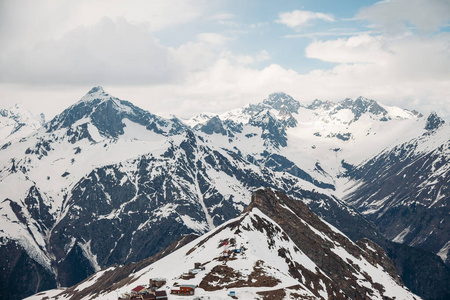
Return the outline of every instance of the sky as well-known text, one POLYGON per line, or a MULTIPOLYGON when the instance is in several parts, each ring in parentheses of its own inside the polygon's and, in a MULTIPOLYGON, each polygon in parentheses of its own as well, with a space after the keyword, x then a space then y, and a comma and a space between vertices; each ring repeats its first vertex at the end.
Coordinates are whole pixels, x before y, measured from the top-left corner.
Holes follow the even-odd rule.
POLYGON ((384 104, 418 111, 426 115, 433 111, 450 121, 450 0, 337 1, 319 0, 221 0, 80 0, 72 1, 50 0, 0 0, 0 108, 7 108, 18 102, 34 112, 42 112, 51 118, 76 102, 94 86, 101 85, 109 93, 158 115, 188 118, 204 112, 220 114, 226 111, 262 101, 272 92, 286 92, 305 106, 315 99, 336 101, 363 96, 384 104))

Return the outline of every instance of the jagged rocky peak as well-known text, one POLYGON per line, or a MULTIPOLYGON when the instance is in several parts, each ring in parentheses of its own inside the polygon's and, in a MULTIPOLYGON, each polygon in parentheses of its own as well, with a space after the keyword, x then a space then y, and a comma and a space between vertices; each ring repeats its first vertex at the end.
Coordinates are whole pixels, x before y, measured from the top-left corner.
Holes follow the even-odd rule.
POLYGON ((35 115, 21 105, 16 103, 15 105, 7 109, 0 109, 0 143, 6 143, 12 140, 27 136, 27 135, 43 126, 45 122, 45 118, 44 114, 35 115))
POLYGON ((101 86, 97 86, 95 87, 94 87, 81 99, 84 100, 100 99, 103 98, 110 97, 110 95, 104 91, 103 87, 101 86))
POLYGON ((375 115, 381 115, 385 116, 389 113, 374 100, 368 99, 360 96, 355 100, 348 98, 338 104, 336 110, 345 109, 350 109, 353 113, 355 117, 354 119, 357 120, 365 113, 371 113, 375 115))
POLYGON ((324 101, 317 99, 315 99, 311 104, 307 106, 307 109, 316 110, 314 109, 322 108, 326 110, 329 110, 336 104, 330 101, 324 101))
POLYGON ((211 134, 215 133, 219 134, 226 135, 227 133, 226 129, 225 129, 221 120, 218 116, 214 116, 207 121, 206 124, 202 125, 200 129, 203 132, 207 134, 211 134))
POLYGON ((147 260, 124 268, 111 268, 107 273, 102 271, 94 275, 97 280, 89 280, 58 295, 55 299, 65 299, 71 296, 78 299, 90 298, 95 294, 108 298, 114 297, 119 292, 129 291, 137 285, 149 282, 151 278, 159 277, 166 278, 166 285, 171 287, 188 284, 196 287, 195 296, 204 299, 225 299, 227 291, 238 289, 234 298, 245 299, 346 299, 403 299, 418 300, 418 298, 405 288, 392 263, 380 247, 368 240, 363 240, 355 244, 335 229, 329 226, 313 213, 303 203, 289 199, 282 193, 267 189, 256 191, 250 204, 241 215, 218 227, 155 262, 147 260), (120 280, 126 276, 133 278, 132 282, 120 280), (134 269, 131 274, 123 275, 124 271, 134 269))
POLYGON ((322 101, 317 99, 312 102, 307 108, 312 110, 321 109, 326 111, 330 111, 330 114, 335 114, 339 113, 339 111, 347 109, 353 113, 354 117, 354 121, 358 120, 363 114, 367 113, 371 113, 375 115, 382 116, 381 120, 386 121, 390 118, 387 111, 380 105, 374 100, 368 99, 360 96, 355 100, 348 98, 340 102, 336 103, 329 101, 322 101))
POLYGON ((29 125, 34 127, 43 125, 45 122, 45 116, 43 113, 36 115, 32 113, 26 108, 20 104, 16 103, 16 104, 8 109, 0 109, 0 116, 6 118, 10 119, 19 124, 29 125))
POLYGON ((438 116, 436 112, 433 112, 428 116, 425 128, 427 130, 433 130, 438 128, 442 126, 445 122, 443 119, 438 116))
POLYGON ((253 116, 249 119, 249 124, 256 127, 260 127, 262 129, 262 133, 261 137, 265 140, 265 144, 267 145, 271 144, 277 148, 280 146, 284 147, 287 146, 287 139, 286 134, 285 125, 283 121, 279 121, 275 115, 268 110, 264 110, 253 116))
MULTIPOLYGON (((99 125, 107 130, 108 130, 114 127, 123 127, 121 124, 121 118, 119 115, 118 110, 121 103, 120 99, 114 98, 104 91, 101 85, 93 88, 76 103, 68 108, 51 120, 47 126, 48 131, 56 130, 62 128, 68 128, 77 124, 78 121, 85 119, 87 123, 89 120, 94 121, 95 125, 99 125), (113 124, 107 124, 109 123, 115 123, 113 124), (104 125, 103 127, 100 123, 104 125)), ((132 107, 131 103, 128 104, 132 107)))
POLYGON ((294 100, 291 96, 287 94, 282 92, 277 92, 279 93, 274 93, 270 94, 268 98, 264 100, 263 99, 263 103, 272 107, 273 108, 285 113, 287 112, 292 113, 298 113, 298 109, 300 108, 300 103, 296 100, 294 100))
POLYGON ((67 128, 85 126, 89 123, 95 126, 102 137, 116 138, 124 133, 125 124, 124 119, 146 127, 146 129, 161 134, 169 134, 165 131, 179 131, 183 125, 178 121, 170 121, 154 115, 149 112, 138 107, 127 101, 115 97, 105 92, 101 85, 93 88, 79 101, 65 110, 54 118, 47 126, 48 132, 62 128, 67 128))

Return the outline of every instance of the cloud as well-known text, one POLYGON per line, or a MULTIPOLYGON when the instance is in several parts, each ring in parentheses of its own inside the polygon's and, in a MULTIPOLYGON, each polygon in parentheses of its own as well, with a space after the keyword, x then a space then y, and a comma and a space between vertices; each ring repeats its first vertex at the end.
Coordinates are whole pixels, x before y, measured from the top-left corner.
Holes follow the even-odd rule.
POLYGON ((1 57, 0 64, 1 73, 0 78, 1 82, 18 83, 53 84, 57 83, 66 84, 80 84, 92 82, 102 82, 110 84, 143 83, 150 84, 177 81, 178 66, 173 63, 168 49, 160 45, 157 39, 144 27, 130 24, 126 20, 119 18, 116 22, 106 17, 90 27, 79 27, 70 31, 60 39, 43 41, 38 43, 31 49, 24 49, 10 53, 1 57))
MULTIPOLYGON (((316 70, 303 74, 276 63, 276 59, 293 40, 279 40, 269 36, 271 23, 256 23, 257 31, 251 25, 232 22, 240 18, 231 14, 205 14, 205 1, 168 1, 151 1, 137 0, 130 2, 112 0, 118 7, 99 0, 82 0, 63 5, 58 0, 28 1, 21 0, 13 1, 6 0, 0 2, 0 88, 3 100, 16 102, 16 98, 40 100, 34 102, 37 111, 46 106, 57 113, 78 99, 94 85, 103 85, 108 92, 158 114, 167 115, 190 116, 208 110, 218 113, 260 101, 273 91, 284 91, 304 103, 315 99, 338 100, 362 95, 388 104, 422 111, 437 110, 441 115, 450 117, 449 95, 450 77, 450 33, 421 34, 405 27, 412 26, 422 33, 436 28, 448 21, 445 2, 430 1, 425 5, 419 0, 382 2, 359 11, 357 19, 369 22, 381 30, 360 33, 359 27, 349 31, 329 31, 323 35, 315 34, 305 50, 306 58, 332 63, 331 67, 316 70), (277 40, 276 50, 244 46, 247 52, 238 52, 241 37, 248 38, 254 30, 268 41, 261 46, 266 47, 270 41, 277 40), (175 32, 184 36, 169 47, 155 37, 159 35, 167 42, 165 35, 175 32), (224 24, 236 31, 217 32, 217 22, 231 22, 224 24), (181 24, 202 19, 185 30, 181 24), (35 15, 41 4, 51 8, 35 15), (207 31, 198 31, 201 25, 211 25, 207 31), (248 35, 234 32, 248 30, 248 35), (419 13, 422 9, 425 18, 421 19, 419 13)), ((277 22, 299 31, 317 21, 336 21, 332 15, 299 10, 280 14, 277 22)), ((298 57, 291 58, 301 60, 302 53, 298 52, 298 57)))
POLYGON ((211 20, 215 20, 220 22, 221 21, 226 20, 230 20, 235 18, 235 15, 230 13, 219 13, 210 17, 211 20))
POLYGON ((313 41, 307 48, 308 57, 338 64, 330 69, 317 70, 304 74, 272 64, 260 69, 245 64, 245 60, 237 61, 235 56, 224 56, 205 68, 192 74, 182 85, 174 88, 166 97, 185 100, 178 111, 173 113, 183 116, 188 116, 205 110, 206 107, 216 113, 242 106, 249 102, 254 103, 263 100, 270 92, 283 91, 304 103, 317 99, 337 101, 350 97, 366 96, 386 104, 409 109, 415 109, 425 114, 434 110, 446 118, 450 118, 450 97, 447 90, 450 85, 450 58, 448 54, 450 43, 450 33, 443 33, 429 37, 409 35, 397 37, 361 35, 347 38, 325 41, 313 41))
POLYGON ((329 22, 333 22, 334 18, 332 15, 328 14, 313 12, 309 11, 295 10, 294 11, 281 13, 279 14, 279 18, 274 22, 282 24, 292 28, 297 31, 300 31, 309 26, 310 26, 312 21, 317 20, 321 20, 329 22))
POLYGON ((223 45, 230 41, 232 39, 221 34, 215 33, 202 33, 197 36, 197 38, 198 40, 212 45, 223 45))
POLYGON ((372 22, 373 26, 385 30, 389 33, 398 33, 407 30, 408 26, 412 26, 422 32, 427 33, 437 31, 441 25, 446 25, 450 20, 450 2, 447 0, 392 0, 390 1, 381 1, 369 7, 361 9, 356 16, 356 19, 365 20, 372 22))
POLYGON ((145 85, 178 84, 195 73, 210 67, 220 58, 225 57, 234 64, 243 65, 248 65, 269 60, 270 56, 267 51, 262 50, 253 55, 247 55, 235 54, 228 49, 229 43, 233 39, 222 34, 211 32, 198 34, 194 41, 189 41, 176 47, 163 46, 145 24, 133 24, 122 18, 113 19, 105 17, 94 24, 87 26, 81 26, 69 31, 60 38, 42 41, 37 43, 30 49, 23 48, 0 56, 0 82, 16 84, 65 85, 83 85, 93 83, 107 85, 145 85))
POLYGON ((120 0, 85 0, 64 2, 56 0, 5 0, 0 2, 0 82, 30 84, 82 84, 93 82, 108 84, 150 84, 175 82, 182 79, 186 71, 182 59, 173 56, 178 54, 169 47, 161 45, 155 35, 157 31, 194 21, 204 14, 208 7, 207 2, 191 0, 165 0, 157 1, 135 0, 126 1, 120 0))
MULTIPOLYGON (((317 90, 317 97, 321 96, 330 99, 336 99, 336 96, 343 96, 346 92, 348 97, 355 97, 361 95, 378 100, 387 104, 416 110, 426 113, 434 109, 446 118, 450 117, 450 96, 445 91, 450 84, 450 56, 448 55, 450 46, 450 33, 443 33, 430 36, 407 35, 399 37, 362 35, 348 38, 325 41, 314 41, 306 49, 307 56, 329 62, 337 63, 339 65, 327 70, 317 70, 303 76, 301 80, 309 83, 311 87, 317 87, 322 85, 325 89, 317 90)), ((311 94, 309 90, 305 95, 311 94)))
POLYGON ((207 2, 202 0, 156 0, 152 1, 142 0, 82 0, 74 1, 42 0, 38 1, 30 0, 1 0, 0 5, 0 51, 8 49, 32 48, 36 42, 52 39, 60 39, 69 31, 81 26, 88 27, 97 23, 104 17, 114 20, 121 18, 132 24, 140 24, 153 32, 193 21, 203 15, 207 9, 207 2))
POLYGON ((334 40, 322 41, 314 41, 307 46, 305 50, 306 57, 319 59, 323 61, 338 63, 384 63, 392 53, 389 49, 384 39, 380 36, 371 36, 367 34, 362 34, 348 38, 342 38, 334 40))
POLYGON ((222 58, 226 58, 231 63, 237 65, 245 66, 258 63, 267 61, 271 59, 271 57, 267 51, 266 50, 262 50, 257 53, 253 55, 238 55, 234 54, 230 51, 226 51, 222 52, 221 56, 222 58))

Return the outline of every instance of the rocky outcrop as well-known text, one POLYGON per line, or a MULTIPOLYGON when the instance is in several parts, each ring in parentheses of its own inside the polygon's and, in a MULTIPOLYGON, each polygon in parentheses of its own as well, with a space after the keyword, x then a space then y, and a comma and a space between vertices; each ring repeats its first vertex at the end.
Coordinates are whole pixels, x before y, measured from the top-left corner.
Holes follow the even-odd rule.
POLYGON ((55 276, 51 270, 42 266, 42 264, 33 259, 25 249, 21 245, 14 241, 8 241, 0 237, 0 294, 0 299, 22 299, 25 297, 43 290, 51 289, 56 287, 56 281, 55 276))
MULTIPOLYGON (((381 248, 368 240, 364 240, 359 243, 366 251, 361 251, 361 248, 339 233, 326 224, 305 205, 298 201, 292 201, 287 196, 280 192, 276 192, 267 189, 255 192, 252 197, 252 202, 244 211, 249 211, 254 208, 258 208, 277 223, 306 255, 311 258, 344 293, 354 299, 364 299, 370 292, 363 287, 357 287, 357 277, 353 276, 354 269, 359 269, 359 267, 351 261, 344 260, 331 250, 338 245, 355 257, 362 257, 375 265, 379 265, 383 267, 399 285, 403 285, 402 281, 396 270, 394 265, 381 248), (315 230, 319 231, 331 239, 324 240, 315 230), (299 219, 305 221, 299 223, 299 219)), ((311 274, 311 281, 318 280, 311 274)), ((373 280, 369 277, 365 277, 368 282, 373 280)), ((381 293, 384 287, 378 286, 381 293)))
POLYGON ((436 112, 433 112, 428 116, 425 128, 427 130, 434 130, 445 124, 445 121, 441 118, 438 116, 436 112))

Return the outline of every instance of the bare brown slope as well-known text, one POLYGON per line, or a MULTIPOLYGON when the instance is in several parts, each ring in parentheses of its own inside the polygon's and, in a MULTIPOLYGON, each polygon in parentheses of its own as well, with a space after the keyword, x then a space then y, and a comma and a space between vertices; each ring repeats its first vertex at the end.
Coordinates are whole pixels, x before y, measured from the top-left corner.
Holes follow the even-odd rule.
MULTIPOLYGON (((355 269, 360 269, 356 264, 350 261, 345 261, 332 251, 336 244, 343 248, 349 253, 356 257, 363 257, 374 265, 381 265, 392 277, 399 285, 403 286, 402 280, 398 274, 394 265, 384 252, 382 248, 367 239, 361 240, 356 244, 341 234, 332 229, 315 214, 304 204, 300 201, 291 200, 287 196, 280 192, 275 192, 269 189, 255 191, 253 195, 251 204, 246 208, 244 212, 257 208, 278 224, 289 236, 298 247, 323 271, 340 287, 347 297, 354 299, 364 299, 371 293, 366 288, 357 284, 357 279, 354 274, 355 269), (332 241, 325 241, 312 230, 310 226, 329 237, 332 241), (369 250, 370 248, 375 249, 376 252, 369 250)), ((375 288, 382 294, 383 287, 374 284, 375 288)), ((373 284, 372 279, 367 275, 365 279, 373 284)))

